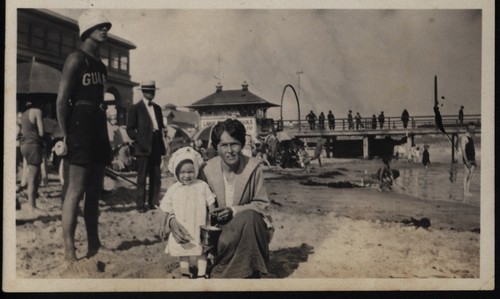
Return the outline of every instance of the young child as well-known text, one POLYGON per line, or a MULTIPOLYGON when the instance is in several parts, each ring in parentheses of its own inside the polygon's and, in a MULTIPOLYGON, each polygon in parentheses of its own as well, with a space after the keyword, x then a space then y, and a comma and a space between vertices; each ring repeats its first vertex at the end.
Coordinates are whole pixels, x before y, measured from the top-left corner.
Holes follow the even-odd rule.
POLYGON ((384 165, 377 172, 377 173, 379 180, 379 191, 390 190, 388 191, 392 190, 392 186, 394 181, 393 173, 390 167, 389 162, 390 162, 390 158, 386 157, 382 157, 382 161, 384 165))
POLYGON ((215 198, 208 185, 203 181, 197 179, 199 167, 203 160, 200 154, 190 147, 183 147, 175 152, 170 159, 168 166, 169 171, 175 175, 177 182, 170 186, 160 204, 160 209, 163 210, 160 231, 160 237, 165 237, 168 231, 168 227, 170 220, 174 217, 190 234, 191 242, 184 244, 179 244, 171 235, 168 240, 165 252, 173 256, 179 256, 181 277, 194 278, 189 269, 190 256, 197 258, 197 277, 202 278, 209 278, 206 274, 207 262, 207 257, 200 244, 200 226, 209 224, 207 206, 210 212, 215 208, 215 198))
POLYGON ((299 158, 300 163, 303 170, 305 170, 308 175, 310 172, 310 170, 309 166, 311 161, 311 158, 307 152, 305 148, 299 147, 297 154, 299 158))
POLYGON ((422 157, 422 163, 425 167, 427 171, 428 168, 429 163, 430 165, 430 156, 428 151, 429 147, 429 145, 424 145, 424 149, 422 157))

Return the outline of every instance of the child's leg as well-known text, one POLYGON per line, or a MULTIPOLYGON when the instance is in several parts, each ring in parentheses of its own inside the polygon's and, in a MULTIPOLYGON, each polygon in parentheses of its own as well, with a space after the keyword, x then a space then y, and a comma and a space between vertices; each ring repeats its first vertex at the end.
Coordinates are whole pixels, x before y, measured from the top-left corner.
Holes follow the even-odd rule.
POLYGON ((198 273, 198 277, 201 277, 205 275, 206 274, 207 264, 207 256, 204 254, 203 254, 199 256, 197 260, 198 273))

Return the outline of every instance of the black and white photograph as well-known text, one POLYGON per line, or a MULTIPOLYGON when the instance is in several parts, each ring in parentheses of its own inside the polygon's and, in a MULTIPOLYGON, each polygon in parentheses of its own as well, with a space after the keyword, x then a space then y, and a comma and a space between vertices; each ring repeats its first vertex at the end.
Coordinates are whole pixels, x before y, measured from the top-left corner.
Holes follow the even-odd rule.
POLYGON ((217 1, 63 1, 7 0, 4 107, 3 274, 2 287, 5 292, 291 291, 390 290, 494 290, 494 268, 494 1, 310 1, 249 1, 245 2, 217 1))

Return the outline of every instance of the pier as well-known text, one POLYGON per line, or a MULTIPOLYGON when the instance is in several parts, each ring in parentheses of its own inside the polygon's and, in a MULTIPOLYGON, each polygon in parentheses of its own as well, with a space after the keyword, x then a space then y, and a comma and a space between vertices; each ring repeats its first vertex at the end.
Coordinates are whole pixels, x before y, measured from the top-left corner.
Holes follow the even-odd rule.
MULTIPOLYGON (((331 156, 331 149, 339 140, 355 140, 362 141, 362 156, 366 159, 373 156, 374 145, 381 142, 384 143, 384 138, 387 140, 394 140, 391 138, 402 138, 400 142, 395 144, 404 144, 407 152, 414 144, 414 137, 418 135, 430 135, 434 134, 445 135, 435 126, 435 118, 433 114, 432 116, 411 116, 405 129, 400 116, 386 116, 383 128, 381 128, 377 118, 376 128, 372 128, 372 117, 366 117, 362 118, 361 123, 356 126, 356 120, 353 118, 354 128, 349 129, 349 123, 347 118, 335 118, 335 125, 333 129, 329 128, 328 120, 325 119, 324 128, 320 128, 319 121, 315 122, 314 129, 311 129, 310 124, 305 120, 282 120, 278 121, 277 131, 285 131, 288 135, 306 140, 321 137, 326 138, 326 149, 327 157, 331 156)), ((481 134, 481 114, 475 114, 473 115, 465 115, 462 124, 456 115, 443 115, 442 118, 445 130, 451 140, 451 147, 458 148, 458 135, 466 133, 466 125, 470 122, 474 122, 476 126, 476 133, 481 134)), ((455 151, 452 149, 452 162, 455 162, 455 151)), ((354 151, 361 151, 357 148, 353 148, 354 151)), ((444 135, 443 138, 449 138, 444 135)))

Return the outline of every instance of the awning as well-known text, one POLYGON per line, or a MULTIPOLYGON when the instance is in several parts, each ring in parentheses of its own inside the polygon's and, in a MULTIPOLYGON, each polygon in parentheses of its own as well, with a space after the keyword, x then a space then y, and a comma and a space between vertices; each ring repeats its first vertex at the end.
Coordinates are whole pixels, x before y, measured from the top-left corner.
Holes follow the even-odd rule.
POLYGON ((53 67, 32 60, 31 62, 21 63, 17 65, 17 94, 57 94, 61 78, 61 72, 53 67))

